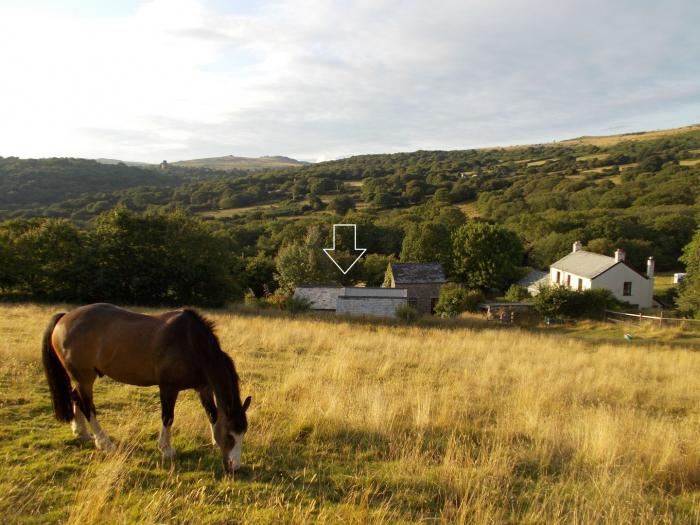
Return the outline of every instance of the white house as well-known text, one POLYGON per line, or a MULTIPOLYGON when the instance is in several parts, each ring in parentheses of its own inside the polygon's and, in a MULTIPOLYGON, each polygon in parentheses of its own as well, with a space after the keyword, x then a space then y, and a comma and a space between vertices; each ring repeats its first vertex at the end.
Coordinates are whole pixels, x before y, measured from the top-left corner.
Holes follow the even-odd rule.
POLYGON ((635 271, 625 263, 625 251, 620 249, 616 250, 614 257, 584 251, 580 242, 576 241, 573 246, 572 252, 550 266, 550 281, 552 285, 558 285, 580 290, 604 288, 609 289, 618 300, 624 301, 642 308, 647 308, 653 306, 654 270, 654 259, 650 256, 647 262, 647 272, 646 276, 635 271))

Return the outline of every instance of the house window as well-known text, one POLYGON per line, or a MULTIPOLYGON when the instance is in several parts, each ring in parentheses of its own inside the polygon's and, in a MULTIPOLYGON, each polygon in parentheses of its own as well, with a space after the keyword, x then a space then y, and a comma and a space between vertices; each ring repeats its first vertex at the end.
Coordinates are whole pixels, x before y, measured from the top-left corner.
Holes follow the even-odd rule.
POLYGON ((623 285, 623 296, 631 296, 632 294, 632 282, 624 282, 623 285))
POLYGON ((567 287, 571 287, 571 275, 567 275, 567 277, 566 281, 567 287))
POLYGON ((409 298, 408 301, 408 305, 413 308, 417 310, 418 302, 417 298, 409 298))
POLYGON ((562 272, 558 271, 556 273, 556 284, 560 284, 561 278, 561 273, 562 272))
POLYGON ((577 288, 580 292, 583 288, 583 280, 580 278, 578 278, 578 284, 577 288))

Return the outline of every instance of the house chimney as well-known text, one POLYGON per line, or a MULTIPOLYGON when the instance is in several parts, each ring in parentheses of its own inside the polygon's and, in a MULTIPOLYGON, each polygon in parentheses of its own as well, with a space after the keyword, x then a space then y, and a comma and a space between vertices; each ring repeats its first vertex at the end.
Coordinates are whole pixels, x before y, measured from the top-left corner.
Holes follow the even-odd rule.
POLYGON ((615 251, 614 258, 616 263, 625 261, 625 251, 622 249, 616 249, 615 251))
POLYGON ((647 261, 647 277, 650 278, 650 279, 654 277, 655 263, 654 257, 649 257, 647 261))
POLYGON ((572 250, 574 253, 578 251, 582 250, 582 243, 579 241, 577 241, 573 243, 573 250, 572 250))

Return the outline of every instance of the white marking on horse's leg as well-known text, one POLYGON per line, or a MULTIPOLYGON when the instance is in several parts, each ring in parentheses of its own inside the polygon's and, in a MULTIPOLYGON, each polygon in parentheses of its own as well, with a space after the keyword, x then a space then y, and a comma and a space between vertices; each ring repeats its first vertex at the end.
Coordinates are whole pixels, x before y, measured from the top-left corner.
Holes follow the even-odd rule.
POLYGON ((95 443, 97 448, 106 452, 112 452, 116 448, 109 438, 104 432, 99 424, 96 419, 95 414, 91 414, 89 422, 95 437, 95 443))
POLYGON ((163 425, 161 429, 158 446, 162 453, 164 459, 172 459, 175 455, 175 449, 171 445, 171 433, 170 431, 171 427, 165 426, 163 425))
POLYGON ((211 439, 211 443, 213 446, 217 446, 217 443, 215 437, 215 425, 211 423, 210 422, 211 439))
POLYGON ((82 440, 90 440, 91 438, 87 428, 87 421, 81 409, 74 402, 74 418, 71 424, 71 428, 75 436, 82 440))

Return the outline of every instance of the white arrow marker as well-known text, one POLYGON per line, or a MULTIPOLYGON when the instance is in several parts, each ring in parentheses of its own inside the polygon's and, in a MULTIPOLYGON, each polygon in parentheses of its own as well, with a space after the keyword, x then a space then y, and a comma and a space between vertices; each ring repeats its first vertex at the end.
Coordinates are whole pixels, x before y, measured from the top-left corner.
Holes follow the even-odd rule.
POLYGON ((366 249, 360 248, 357 247, 357 228, 356 224, 333 224, 333 248, 324 248, 323 250, 326 254, 345 276, 350 270, 364 254, 366 251, 366 249), (344 270, 333 257, 330 252, 335 251, 336 247, 336 227, 352 227, 354 234, 354 248, 355 252, 360 251, 359 255, 356 258, 348 268, 344 270))

